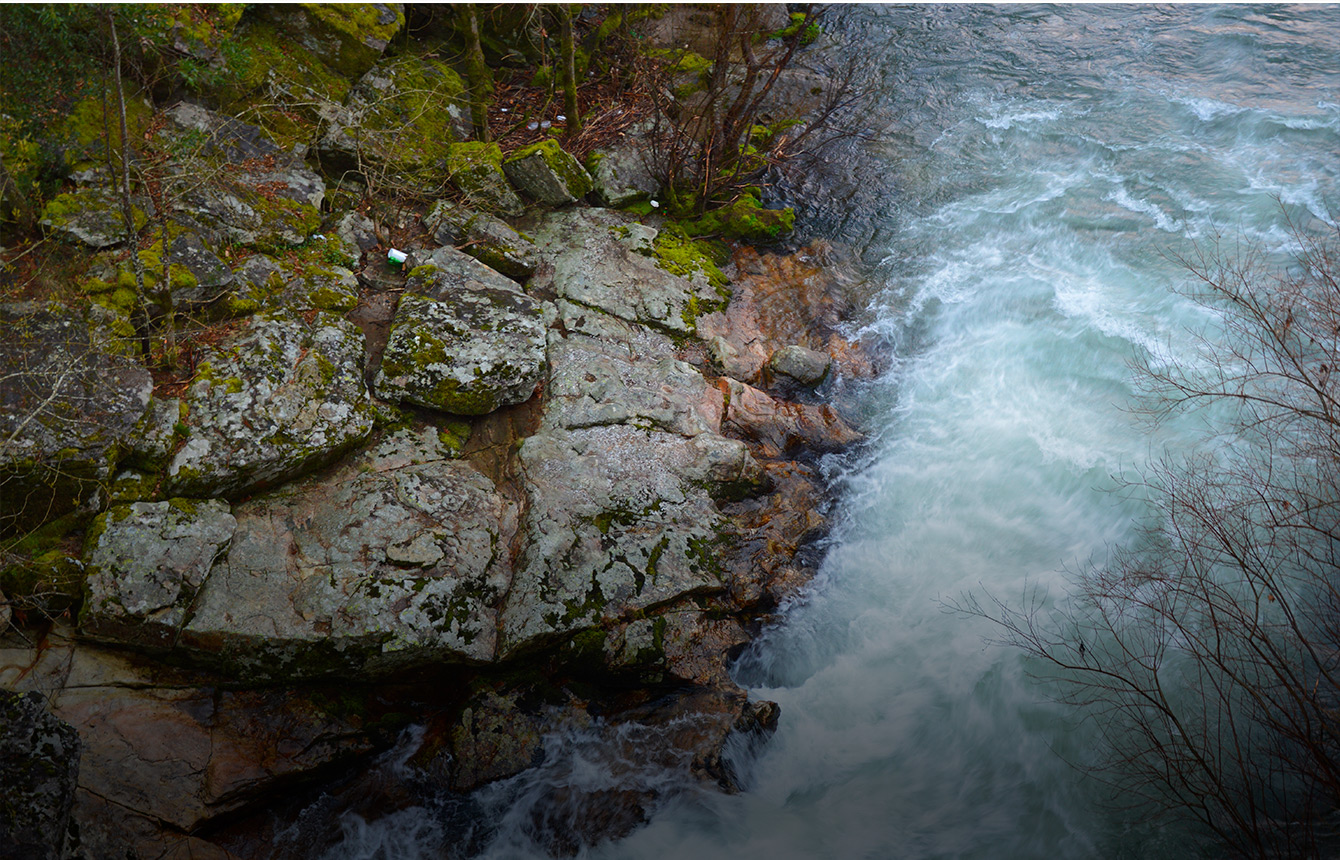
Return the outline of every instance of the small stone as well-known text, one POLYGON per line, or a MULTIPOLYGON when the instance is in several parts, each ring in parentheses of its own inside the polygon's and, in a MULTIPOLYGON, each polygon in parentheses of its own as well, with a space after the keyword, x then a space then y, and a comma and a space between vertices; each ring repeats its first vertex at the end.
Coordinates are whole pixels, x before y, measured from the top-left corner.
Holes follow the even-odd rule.
POLYGON ((774 374, 787 377, 807 386, 817 385, 827 376, 831 363, 830 357, 823 353, 797 345, 787 345, 775 351, 769 361, 769 367, 774 374))

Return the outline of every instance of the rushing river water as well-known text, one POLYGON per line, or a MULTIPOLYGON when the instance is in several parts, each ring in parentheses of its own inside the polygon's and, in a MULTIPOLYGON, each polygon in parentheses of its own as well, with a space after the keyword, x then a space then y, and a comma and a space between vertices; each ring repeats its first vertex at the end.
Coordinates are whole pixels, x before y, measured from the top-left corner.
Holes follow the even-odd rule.
MULTIPOLYGON (((1099 787, 1068 763, 1093 761, 1092 729, 1030 681, 1019 653, 987 644, 991 625, 945 611, 943 601, 985 591, 1016 602, 1029 584, 1063 601, 1070 569, 1132 539, 1147 510, 1140 499, 1113 492, 1115 478, 1165 451, 1184 454, 1199 438, 1199 425, 1173 423, 1153 436, 1134 418, 1130 360, 1192 361, 1188 331, 1213 321, 1174 291, 1189 275, 1168 258, 1223 230, 1285 260, 1290 246, 1281 215, 1329 224, 1340 190, 1340 9, 1321 7, 937 7, 842 9, 839 30, 880 62, 884 92, 870 122, 892 133, 869 149, 859 173, 831 177, 841 202, 814 206, 809 216, 835 236, 859 242, 880 273, 864 326, 893 352, 893 369, 861 395, 876 439, 868 459, 838 478, 844 498, 832 549, 814 589, 741 661, 736 676, 756 696, 781 703, 781 727, 766 748, 739 758, 751 788, 737 797, 686 791, 629 838, 587 851, 598 858, 1086 858, 1195 856, 1193 835, 1112 809, 1099 787)), ((429 831, 406 815, 397 828, 363 829, 346 844, 407 850, 429 831)), ((528 856, 504 825, 488 857, 528 856)))

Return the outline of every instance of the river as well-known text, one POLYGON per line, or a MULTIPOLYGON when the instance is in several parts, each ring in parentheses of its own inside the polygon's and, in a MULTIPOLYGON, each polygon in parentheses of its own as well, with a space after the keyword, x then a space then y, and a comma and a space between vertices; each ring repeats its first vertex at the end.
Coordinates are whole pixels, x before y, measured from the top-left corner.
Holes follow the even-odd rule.
MULTIPOLYGON (((767 746, 738 756, 750 788, 735 797, 686 790, 631 837, 587 850, 591 858, 1088 858, 1196 856, 1199 844, 1191 832, 1112 807, 1100 786, 1077 768, 1097 756, 1091 727, 1029 679, 1021 654, 989 643, 991 624, 945 610, 947 601, 985 592, 1016 603, 1030 586, 1064 602, 1070 573, 1132 539, 1150 508, 1138 495, 1115 492, 1117 480, 1158 456, 1192 451, 1204 428, 1186 420, 1151 433, 1135 416, 1131 360, 1194 361, 1190 335, 1214 320, 1176 292, 1189 274, 1171 259, 1222 232, 1284 262, 1291 248, 1281 212, 1305 223, 1330 224, 1340 193, 1340 8, 1219 6, 1140 7, 842 7, 831 27, 875 60, 882 85, 869 122, 884 138, 864 147, 859 165, 826 177, 840 203, 801 209, 813 229, 855 244, 877 273, 863 326, 892 356, 889 373, 855 395, 876 436, 868 457, 837 475, 843 502, 827 560, 813 588, 738 664, 736 676, 756 696, 781 703, 781 725, 767 746)), ((415 856, 413 827, 393 838, 361 831, 356 843, 382 846, 383 856, 415 856)), ((486 857, 528 857, 504 825, 486 857)))

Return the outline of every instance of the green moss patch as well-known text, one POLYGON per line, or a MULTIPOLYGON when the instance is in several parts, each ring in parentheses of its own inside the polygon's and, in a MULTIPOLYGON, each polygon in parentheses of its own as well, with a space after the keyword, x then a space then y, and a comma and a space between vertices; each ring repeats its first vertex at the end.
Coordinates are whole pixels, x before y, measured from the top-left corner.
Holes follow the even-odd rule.
POLYGON ((792 232, 794 228, 794 210, 787 208, 775 210, 763 208, 760 202, 751 195, 745 194, 729 205, 709 212, 701 218, 683 225, 686 233, 692 236, 715 236, 747 243, 764 244, 775 242, 792 232))

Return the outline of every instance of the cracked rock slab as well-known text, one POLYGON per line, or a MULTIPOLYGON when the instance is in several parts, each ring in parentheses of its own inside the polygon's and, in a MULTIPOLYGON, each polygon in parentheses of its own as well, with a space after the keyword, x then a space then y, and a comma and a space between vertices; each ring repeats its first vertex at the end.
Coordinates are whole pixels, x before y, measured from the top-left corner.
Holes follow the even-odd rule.
POLYGON ((559 327, 549 332, 549 380, 546 392, 545 424, 567 429, 617 424, 626 424, 688 436, 719 432, 723 406, 721 392, 708 385, 698 370, 677 358, 670 338, 645 327, 630 324, 608 314, 559 301, 559 327))
POLYGON ((619 425, 564 432, 544 432, 527 438, 520 452, 529 507, 525 524, 525 539, 514 580, 500 619, 503 655, 518 652, 585 628, 609 624, 630 614, 723 588, 714 553, 722 519, 710 495, 713 485, 757 467, 742 443, 707 434, 691 438, 619 425))
POLYGON ((496 605, 510 582, 509 542, 516 529, 516 509, 496 491, 491 481, 464 461, 450 460, 432 428, 420 433, 401 431, 319 479, 313 478, 236 507, 237 528, 228 555, 218 563, 200 593, 196 613, 182 634, 183 645, 200 659, 249 676, 310 677, 357 670, 372 673, 443 661, 488 661, 495 655, 496 605))
POLYGON ((140 502, 112 509, 98 517, 91 530, 87 556, 86 603, 81 618, 81 630, 91 638, 151 648, 171 648, 196 594, 217 559, 225 553, 237 525, 226 503, 215 500, 199 502, 176 499, 157 503, 140 502))

